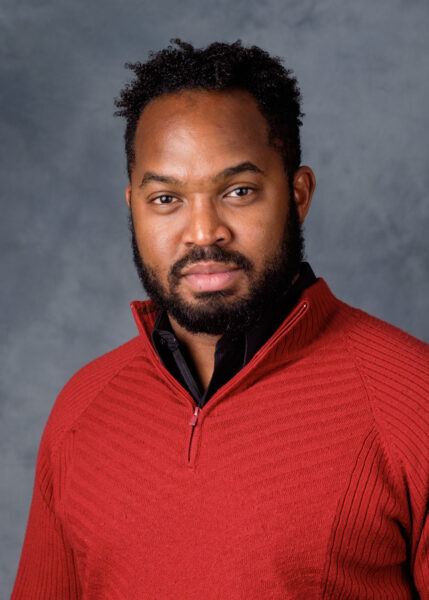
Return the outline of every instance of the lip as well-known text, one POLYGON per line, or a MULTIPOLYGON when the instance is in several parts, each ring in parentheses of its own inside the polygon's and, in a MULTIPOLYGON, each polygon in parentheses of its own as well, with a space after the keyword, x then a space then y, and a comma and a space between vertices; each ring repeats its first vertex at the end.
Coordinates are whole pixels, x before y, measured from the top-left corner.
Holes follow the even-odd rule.
POLYGON ((183 273, 183 278, 192 290, 198 292, 220 291, 229 287, 235 282, 241 271, 239 268, 231 265, 214 262, 207 263, 201 262, 192 266, 183 273))
POLYGON ((200 262, 192 265, 184 271, 182 272, 182 276, 192 275, 197 274, 209 274, 224 273, 233 271, 238 270, 238 267, 224 263, 215 262, 200 262))

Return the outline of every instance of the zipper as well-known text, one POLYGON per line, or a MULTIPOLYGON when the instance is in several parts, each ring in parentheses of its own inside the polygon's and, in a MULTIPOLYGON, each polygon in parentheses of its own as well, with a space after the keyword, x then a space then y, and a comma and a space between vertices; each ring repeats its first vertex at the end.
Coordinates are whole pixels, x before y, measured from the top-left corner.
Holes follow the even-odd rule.
POLYGON ((193 414, 188 424, 192 429, 191 430, 189 438, 188 451, 188 465, 191 461, 191 456, 192 442, 194 435, 195 429, 198 423, 198 417, 201 410, 201 408, 197 406, 196 406, 194 410, 193 414))
MULTIPOLYGON (((270 341, 271 342, 263 346, 262 351, 257 352, 253 358, 249 362, 239 373, 239 376, 242 377, 246 375, 248 371, 254 367, 255 362, 259 362, 262 357, 265 356, 277 341, 282 336, 289 331, 304 314, 308 308, 308 302, 303 302, 291 317, 270 341)), ((191 428, 188 445, 188 453, 187 458, 189 467, 192 467, 195 459, 192 455, 192 447, 195 431, 198 424, 199 416, 202 409, 195 405, 193 413, 188 423, 191 428)), ((222 389, 222 395, 228 392, 231 387, 236 384, 237 373, 222 389)), ((210 408, 213 409, 214 405, 213 400, 217 400, 217 392, 210 400, 210 408)))
MULTIPOLYGON (((194 432, 198 421, 198 416, 201 410, 201 408, 195 405, 190 393, 186 390, 181 385, 162 363, 162 362, 152 344, 148 342, 147 348, 153 359, 156 366, 160 371, 164 380, 167 380, 172 389, 176 390, 177 394, 188 406, 191 405, 193 412, 192 416, 188 424, 191 428, 188 440, 187 463, 191 468, 191 455, 192 441, 194 436, 194 432)), ((138 328, 144 339, 147 339, 147 334, 140 322, 140 320, 136 306, 133 303, 131 306, 138 328)))

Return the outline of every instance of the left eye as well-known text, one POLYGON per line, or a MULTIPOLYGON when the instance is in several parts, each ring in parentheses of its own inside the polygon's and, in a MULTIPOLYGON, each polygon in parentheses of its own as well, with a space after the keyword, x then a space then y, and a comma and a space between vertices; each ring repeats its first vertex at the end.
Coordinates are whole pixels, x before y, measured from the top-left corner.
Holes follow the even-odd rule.
POLYGON ((228 195, 234 195, 237 197, 242 197, 248 195, 248 194, 251 190, 251 188, 247 187, 241 187, 237 188, 228 193, 228 195))
POLYGON ((175 198, 173 196, 167 195, 161 195, 161 196, 154 198, 153 203, 158 204, 169 204, 173 202, 174 202, 175 198))

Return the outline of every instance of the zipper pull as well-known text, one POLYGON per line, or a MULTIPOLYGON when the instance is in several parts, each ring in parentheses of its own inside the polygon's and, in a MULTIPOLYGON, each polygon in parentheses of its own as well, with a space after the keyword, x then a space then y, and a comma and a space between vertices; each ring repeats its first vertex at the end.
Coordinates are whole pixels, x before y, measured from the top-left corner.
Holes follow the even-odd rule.
POLYGON ((194 427, 197 425, 198 420, 198 416, 201 409, 199 407, 195 407, 194 413, 193 414, 189 422, 189 426, 194 427))

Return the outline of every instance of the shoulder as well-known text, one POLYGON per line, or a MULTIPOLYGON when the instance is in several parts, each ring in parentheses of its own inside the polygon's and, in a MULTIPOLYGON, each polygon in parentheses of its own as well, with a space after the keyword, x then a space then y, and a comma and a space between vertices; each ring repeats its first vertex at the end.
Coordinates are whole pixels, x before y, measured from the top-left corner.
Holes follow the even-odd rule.
POLYGON ((50 446, 51 450, 60 443, 66 433, 72 429, 73 425, 96 397, 117 375, 137 358, 145 355, 144 346, 138 336, 90 362, 77 371, 65 385, 57 397, 44 430, 43 439, 44 443, 50 446))
MULTIPOLYGON (((416 438, 416 431, 421 432, 424 438, 427 434, 428 428, 429 384, 429 345, 394 326, 382 320, 372 316, 337 299, 323 281, 319 285, 317 300, 325 307, 324 312, 319 310, 324 316, 323 338, 325 343, 331 342, 331 347, 345 351, 352 360, 359 374, 374 416, 381 429, 388 430, 391 435, 416 438), (426 428, 426 434, 422 431, 426 428)), ((316 296, 316 285, 313 294, 316 296)))
POLYGON ((362 363, 369 366, 379 364, 382 372, 393 363, 395 370, 409 370, 425 368, 427 373, 429 361, 429 345, 398 328, 342 301, 333 294, 323 279, 318 279, 316 283, 305 291, 302 298, 308 301, 313 310, 307 320, 309 329, 323 335, 324 341, 329 340, 339 345, 346 338, 349 349, 358 356, 362 363))
POLYGON ((392 385, 404 378, 412 377, 417 387, 421 385, 427 389, 429 385, 429 345, 400 329, 362 311, 357 309, 350 308, 355 317, 347 332, 347 338, 360 363, 372 378, 378 380, 388 375, 392 385))
POLYGON ((358 317, 347 332, 348 346, 354 357, 368 396, 379 432, 384 440, 389 452, 402 472, 413 473, 412 480, 421 482, 427 480, 429 472, 428 434, 429 428, 429 345, 385 322, 356 309, 352 309, 358 317))
POLYGON ((350 308, 355 317, 351 325, 345 333, 350 351, 354 354, 356 362, 364 379, 377 400, 378 406, 383 402, 384 409, 398 407, 398 402, 401 407, 409 406, 414 411, 427 413, 429 396, 429 345, 396 327, 357 309, 350 308))

